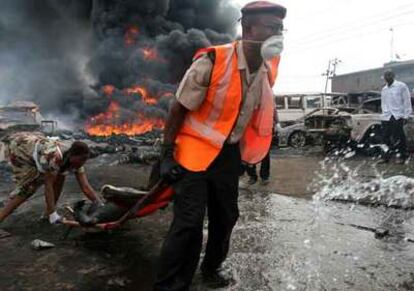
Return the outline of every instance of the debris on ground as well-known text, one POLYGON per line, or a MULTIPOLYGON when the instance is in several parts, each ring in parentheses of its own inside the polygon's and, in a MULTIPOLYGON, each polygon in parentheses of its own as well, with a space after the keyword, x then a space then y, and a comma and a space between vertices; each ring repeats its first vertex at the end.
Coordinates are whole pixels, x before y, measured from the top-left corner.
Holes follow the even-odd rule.
POLYGON ((48 242, 38 239, 36 239, 31 242, 31 247, 36 250, 39 250, 53 248, 56 246, 52 243, 48 242))
POLYGON ((129 279, 122 277, 117 277, 110 279, 107 284, 110 286, 125 287, 130 281, 129 279))
POLYGON ((6 238, 11 236, 12 235, 8 232, 1 229, 0 230, 0 239, 6 238))

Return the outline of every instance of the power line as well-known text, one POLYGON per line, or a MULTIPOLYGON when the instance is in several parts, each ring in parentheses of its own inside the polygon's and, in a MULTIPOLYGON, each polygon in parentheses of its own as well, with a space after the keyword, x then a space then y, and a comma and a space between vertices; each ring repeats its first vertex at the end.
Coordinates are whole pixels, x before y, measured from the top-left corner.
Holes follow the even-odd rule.
MULTIPOLYGON (((368 25, 374 22, 374 24, 379 23, 377 22, 382 21, 398 17, 407 13, 407 11, 403 11, 405 12, 400 12, 389 15, 391 13, 389 12, 382 12, 372 16, 364 18, 363 21, 361 21, 357 23, 354 21, 344 23, 339 27, 337 27, 323 31, 318 35, 325 34, 330 35, 334 33, 345 31, 352 29, 359 28, 363 25, 368 25)), ((401 9, 414 7, 414 3, 397 7, 396 9, 401 9)), ((310 36, 307 38, 312 38, 315 36, 310 36)))
MULTIPOLYGON (((318 34, 315 34, 311 36, 303 38, 299 41, 297 41, 297 44, 306 43, 308 42, 331 37, 332 36, 336 36, 340 33, 346 33, 355 31, 357 29, 361 29, 361 27, 365 28, 374 25, 376 25, 381 22, 394 19, 399 18, 403 16, 410 15, 414 14, 414 10, 409 10, 411 11, 406 11, 386 16, 388 17, 383 17, 379 19, 376 19, 377 17, 370 19, 364 19, 366 20, 358 23, 353 22, 353 25, 349 26, 345 22, 342 26, 348 26, 347 27, 339 27, 334 29, 328 30, 318 34)), ((414 7, 414 4, 409 5, 414 7)))
MULTIPOLYGON (((387 31, 389 30, 390 25, 386 24, 385 24, 379 28, 372 29, 364 32, 358 32, 360 33, 344 36, 338 36, 338 38, 324 39, 320 39, 319 41, 315 41, 306 45, 297 45, 293 44, 291 50, 290 48, 289 52, 302 51, 306 49, 312 48, 316 48, 344 41, 345 40, 353 39, 369 34, 375 34, 387 31)), ((411 24, 413 24, 414 22, 404 22, 402 23, 398 23, 391 26, 394 28, 399 27, 411 24)))

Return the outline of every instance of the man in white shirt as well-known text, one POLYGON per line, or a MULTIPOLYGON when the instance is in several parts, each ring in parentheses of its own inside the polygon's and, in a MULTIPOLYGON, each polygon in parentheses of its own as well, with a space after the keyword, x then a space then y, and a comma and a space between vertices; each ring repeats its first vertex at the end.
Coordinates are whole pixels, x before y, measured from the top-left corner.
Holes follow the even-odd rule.
POLYGON ((407 150, 405 133, 403 128, 412 112, 411 95, 409 89, 405 83, 395 80, 395 74, 391 71, 385 71, 384 77, 386 84, 383 88, 381 94, 381 101, 383 116, 382 114, 383 120, 382 125, 383 127, 384 141, 388 148, 382 155, 382 162, 388 163, 392 153, 396 154, 398 158, 397 163, 404 163, 407 158, 407 150))

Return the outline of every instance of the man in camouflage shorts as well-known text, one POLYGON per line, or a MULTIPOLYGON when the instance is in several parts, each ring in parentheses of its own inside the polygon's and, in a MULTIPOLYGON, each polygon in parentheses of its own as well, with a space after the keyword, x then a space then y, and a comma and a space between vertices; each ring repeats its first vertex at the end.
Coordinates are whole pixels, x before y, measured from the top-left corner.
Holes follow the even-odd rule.
POLYGON ((61 193, 64 183, 66 175, 70 172, 74 173, 84 194, 92 201, 99 201, 98 196, 88 182, 83 165, 89 157, 89 147, 84 143, 78 141, 67 143, 47 138, 43 134, 39 133, 20 132, 9 136, 6 140, 7 150, 7 156, 13 172, 13 179, 16 185, 15 189, 10 195, 9 199, 4 208, 0 210, 0 223, 33 194, 34 194, 41 185, 45 184, 46 213, 49 217, 49 222, 53 224, 61 221, 61 217, 57 213, 55 207, 61 193))

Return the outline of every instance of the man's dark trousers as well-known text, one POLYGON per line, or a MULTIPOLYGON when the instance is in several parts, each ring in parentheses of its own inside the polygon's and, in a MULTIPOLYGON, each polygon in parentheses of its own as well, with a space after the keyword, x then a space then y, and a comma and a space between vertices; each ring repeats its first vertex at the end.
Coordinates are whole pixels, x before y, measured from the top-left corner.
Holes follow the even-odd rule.
POLYGON ((392 153, 400 154, 401 159, 407 159, 407 151, 406 138, 404 130, 404 119, 400 119, 396 120, 393 115, 389 121, 382 121, 383 133, 383 139, 384 143, 388 146, 388 150, 381 155, 384 160, 389 160, 392 153))
MULTIPOLYGON (((267 155, 265 157, 261 162, 260 171, 260 178, 264 180, 265 180, 269 179, 270 173, 270 150, 267 155)), ((258 176, 256 170, 256 165, 252 165, 254 166, 246 166, 246 171, 249 176, 257 180, 258 178, 258 176)))
MULTIPOLYGON (((183 178, 173 186, 175 191, 174 200, 174 217, 168 233, 163 245, 159 262, 159 270, 155 285, 155 291, 174 290, 188 290, 197 267, 202 246, 203 230, 203 222, 207 205, 209 222, 208 227, 208 239, 202 268, 206 270, 216 270, 226 258, 228 252, 231 233, 239 215, 238 206, 238 183, 241 160, 238 144, 225 144, 218 156, 205 172, 191 172, 187 171, 183 178)), ((201 152, 199 158, 203 158, 201 152)))

